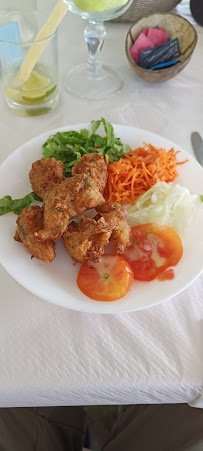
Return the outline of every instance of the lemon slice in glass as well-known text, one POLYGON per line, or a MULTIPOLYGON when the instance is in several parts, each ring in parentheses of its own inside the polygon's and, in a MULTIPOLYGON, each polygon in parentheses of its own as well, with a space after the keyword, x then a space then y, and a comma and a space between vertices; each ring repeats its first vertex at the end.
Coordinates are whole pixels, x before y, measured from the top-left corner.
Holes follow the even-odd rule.
POLYGON ((40 101, 52 94, 56 88, 56 84, 50 84, 50 79, 40 74, 39 74, 35 71, 33 71, 28 79, 24 84, 23 86, 22 97, 23 100, 32 102, 36 101, 40 101))

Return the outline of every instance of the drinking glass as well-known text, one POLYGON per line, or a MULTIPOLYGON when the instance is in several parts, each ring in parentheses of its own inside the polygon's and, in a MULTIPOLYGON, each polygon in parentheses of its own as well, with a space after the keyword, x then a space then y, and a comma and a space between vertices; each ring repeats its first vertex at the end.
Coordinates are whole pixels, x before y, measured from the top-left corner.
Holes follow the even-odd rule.
POLYGON ((0 26, 16 25, 17 29, 11 39, 9 38, 12 42, 2 40, 2 30, 0 40, 0 69, 1 79, 7 103, 10 108, 19 114, 26 116, 42 115, 52 110, 57 105, 59 96, 58 91, 58 57, 57 32, 40 41, 34 41, 40 29, 47 19, 46 15, 35 12, 23 12, 17 11, 0 15, 0 26), (44 50, 33 69, 27 80, 21 85, 16 83, 18 73, 22 64, 30 50, 44 45, 44 50))
MULTIPOLYGON (((117 71, 110 67, 102 64, 101 53, 106 36, 106 30, 104 25, 104 21, 110 20, 114 19, 124 13, 130 6, 133 0, 126 0, 124 5, 122 0, 113 1, 114 7, 110 9, 105 9, 99 12, 91 11, 84 11, 75 5, 83 2, 80 0, 75 1, 75 3, 71 0, 63 0, 68 3, 70 10, 88 21, 87 26, 84 31, 84 36, 88 50, 88 56, 86 64, 81 64, 76 66, 67 73, 64 80, 64 86, 67 91, 82 98, 94 100, 101 100, 113 95, 120 91, 123 85, 123 81, 121 76, 117 71)), ((98 0, 97 3, 101 5, 104 1, 98 0)), ((112 0, 109 0, 108 4, 112 4, 112 0)), ((107 5, 107 0, 105 2, 107 5)))

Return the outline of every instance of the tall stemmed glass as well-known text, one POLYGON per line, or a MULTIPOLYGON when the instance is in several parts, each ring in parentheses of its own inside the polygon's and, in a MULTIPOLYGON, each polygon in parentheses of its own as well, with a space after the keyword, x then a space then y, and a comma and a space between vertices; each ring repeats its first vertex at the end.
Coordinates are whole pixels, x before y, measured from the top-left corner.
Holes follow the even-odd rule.
POLYGON ((111 96, 120 91, 123 85, 123 79, 117 71, 110 67, 102 64, 101 56, 101 52, 106 36, 106 31, 103 21, 111 20, 123 14, 129 7, 133 0, 63 0, 68 3, 71 11, 89 21, 84 31, 84 36, 88 50, 88 56, 86 64, 80 64, 70 70, 66 75, 64 81, 64 86, 66 90, 79 97, 92 100, 100 100, 111 96), (91 12, 91 5, 86 12, 85 10, 87 4, 94 4, 91 12), (95 4, 98 4, 99 6, 95 8, 95 4), (102 11, 102 4, 104 9, 102 11))

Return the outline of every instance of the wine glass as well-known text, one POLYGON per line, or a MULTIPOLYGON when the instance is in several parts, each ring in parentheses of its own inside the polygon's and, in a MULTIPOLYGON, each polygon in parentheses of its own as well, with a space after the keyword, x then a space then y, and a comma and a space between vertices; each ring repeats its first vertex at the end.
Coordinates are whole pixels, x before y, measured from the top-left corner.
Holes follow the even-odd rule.
POLYGON ((88 49, 88 56, 86 64, 80 64, 70 70, 66 75, 64 81, 64 86, 67 91, 81 98, 92 100, 101 100, 111 96, 120 91, 123 85, 123 79, 117 71, 110 67, 102 64, 101 53, 106 36, 106 30, 103 22, 117 17, 124 13, 129 7, 133 0, 63 0, 69 4, 69 9, 74 13, 89 21, 84 31, 84 36, 88 49), (87 5, 94 5, 88 8, 87 5))

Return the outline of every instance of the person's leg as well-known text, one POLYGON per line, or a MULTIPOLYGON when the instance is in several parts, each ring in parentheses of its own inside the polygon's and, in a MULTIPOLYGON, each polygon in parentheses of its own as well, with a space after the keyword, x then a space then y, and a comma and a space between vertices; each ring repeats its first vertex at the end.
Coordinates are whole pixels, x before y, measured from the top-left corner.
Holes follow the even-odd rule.
POLYGON ((203 410, 190 407, 186 404, 171 404, 169 405, 145 405, 127 406, 122 408, 116 425, 112 434, 106 443, 102 448, 103 451, 177 451, 197 449, 192 446, 202 443, 199 448, 203 450, 203 410))
POLYGON ((81 451, 83 447, 85 437, 86 421, 86 413, 84 409, 79 407, 44 407, 40 408, 0 408, 0 450, 5 451, 81 451))

